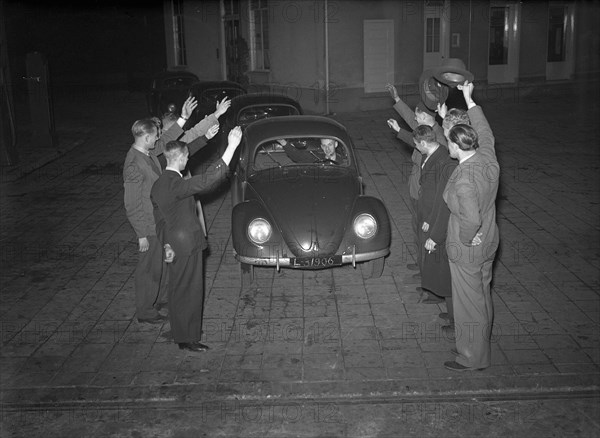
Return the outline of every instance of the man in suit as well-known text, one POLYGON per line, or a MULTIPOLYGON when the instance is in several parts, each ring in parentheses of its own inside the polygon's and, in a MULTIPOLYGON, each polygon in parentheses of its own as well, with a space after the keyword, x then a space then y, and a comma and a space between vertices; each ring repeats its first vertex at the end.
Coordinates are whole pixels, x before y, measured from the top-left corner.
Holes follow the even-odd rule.
POLYGON ((424 157, 420 174, 420 192, 417 204, 417 217, 419 225, 419 244, 422 250, 424 249, 421 270, 422 275, 421 284, 423 289, 445 300, 449 315, 449 320, 451 324, 453 319, 452 304, 452 293, 450 271, 445 245, 448 222, 450 212, 442 196, 449 177, 457 166, 457 162, 450 157, 447 149, 438 143, 433 128, 427 125, 420 125, 413 130, 413 140, 416 148, 424 157))
MULTIPOLYGON (((414 111, 400 98, 396 89, 393 85, 387 83, 387 88, 395 102, 393 108, 399 114, 409 127, 410 131, 402 129, 396 120, 392 119, 388 119, 388 126, 396 132, 397 138, 403 141, 410 146, 414 146, 412 133, 415 128, 420 125, 426 125, 431 127, 434 131, 437 142, 446 148, 446 141, 443 130, 436 121, 434 112, 427 107, 422 101, 417 104, 414 111)), ((418 237, 420 228, 417 217, 417 203, 419 198, 420 186, 419 182, 420 178, 422 158, 422 154, 415 148, 412 153, 411 157, 412 165, 408 181, 410 202, 408 206, 410 210, 412 218, 412 226, 417 242, 417 263, 406 265, 411 270, 420 270, 422 262, 423 254, 421 246, 418 237)), ((435 304, 443 301, 436 296, 424 294, 424 298, 420 302, 427 304, 435 304)), ((414 274, 418 278, 422 275, 414 274)))
POLYGON ((463 124, 455 125, 448 133, 449 154, 460 162, 448 181, 443 196, 450 211, 446 244, 450 265, 455 324, 456 350, 457 356, 455 361, 444 362, 444 366, 450 370, 461 371, 488 368, 491 363, 491 346, 490 341, 493 317, 493 305, 491 295, 492 266, 499 242, 495 203, 499 183, 500 169, 496 158, 494 136, 481 108, 472 99, 473 83, 466 82, 461 86, 468 109, 471 126, 463 124))
MULTIPOLYGON (((183 132, 182 127, 197 104, 194 98, 190 98, 184 103, 180 119, 159 138, 161 132, 153 119, 144 119, 136 121, 132 127, 134 142, 127 154, 123 168, 124 190, 124 204, 127 217, 138 238, 139 256, 135 272, 136 315, 139 322, 156 324, 164 321, 166 317, 159 313, 155 306, 159 297, 160 285, 163 278, 163 247, 159 243, 150 195, 150 189, 161 173, 161 166, 157 156, 163 153, 166 140, 179 138, 183 132)), ((199 137, 190 144, 190 149, 195 152, 205 146, 207 137, 199 137)))
POLYGON ((196 213, 195 194, 209 192, 215 189, 226 178, 228 166, 241 139, 241 129, 236 127, 228 134, 228 145, 221 159, 208 168, 205 173, 184 180, 181 171, 185 168, 189 156, 188 147, 182 142, 170 142, 166 145, 165 156, 167 160, 167 166, 164 173, 158 178, 151 190, 151 195, 156 214, 164 218, 165 224, 164 230, 165 242, 169 242, 175 253, 175 258, 168 268, 170 274, 168 301, 170 326, 172 335, 179 348, 194 352, 208 350, 207 346, 201 343, 204 293, 203 260, 203 251, 207 246, 204 230, 196 213))

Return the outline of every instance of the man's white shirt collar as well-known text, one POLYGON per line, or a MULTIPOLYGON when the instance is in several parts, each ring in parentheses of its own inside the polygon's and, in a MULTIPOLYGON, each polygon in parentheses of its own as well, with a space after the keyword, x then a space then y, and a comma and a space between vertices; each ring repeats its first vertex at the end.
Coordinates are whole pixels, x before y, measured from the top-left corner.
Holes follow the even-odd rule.
POLYGON ((462 163, 475 155, 475 153, 471 154, 473 155, 469 155, 469 156, 464 158, 459 161, 459 164, 463 164, 462 163))
POLYGON ((173 171, 177 173, 182 177, 183 177, 183 176, 179 170, 175 168, 167 166, 165 170, 169 170, 173 171))

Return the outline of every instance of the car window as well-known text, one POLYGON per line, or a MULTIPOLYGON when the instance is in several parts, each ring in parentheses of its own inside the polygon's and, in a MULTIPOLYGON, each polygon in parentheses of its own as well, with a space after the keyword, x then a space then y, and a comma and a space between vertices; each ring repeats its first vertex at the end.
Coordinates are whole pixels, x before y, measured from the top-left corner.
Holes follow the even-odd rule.
POLYGON ((299 113, 296 107, 288 105, 255 105, 253 106, 244 108, 239 112, 238 119, 238 124, 244 127, 254 121, 266 118, 291 115, 298 115, 299 113))
POLYGON ((217 88, 215 89, 208 89, 204 90, 199 98, 200 102, 204 104, 216 104, 216 102, 221 100, 225 97, 231 99, 239 95, 244 94, 244 91, 236 88, 217 88))
POLYGON ((283 138, 264 142, 255 149, 252 166, 256 170, 260 170, 301 164, 304 165, 322 165, 345 166, 349 166, 349 155, 347 146, 338 139, 332 139, 317 137, 305 137, 301 138, 295 137, 293 138, 283 138), (321 146, 323 140, 331 140, 336 142, 334 159, 327 159, 325 148, 321 146))
POLYGON ((163 80, 162 88, 177 88, 184 87, 186 88, 191 86, 195 82, 193 78, 185 77, 171 77, 163 80))

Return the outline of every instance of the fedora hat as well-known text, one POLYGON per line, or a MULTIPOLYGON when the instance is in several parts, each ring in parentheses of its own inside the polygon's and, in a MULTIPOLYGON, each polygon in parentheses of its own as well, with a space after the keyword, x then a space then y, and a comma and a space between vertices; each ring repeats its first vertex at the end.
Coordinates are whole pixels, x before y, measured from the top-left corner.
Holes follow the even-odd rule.
POLYGON ((439 81, 452 87, 463 84, 466 81, 472 82, 474 78, 474 75, 466 69, 464 62, 458 58, 447 58, 442 61, 441 65, 433 69, 433 76, 439 81))
POLYGON ((424 71, 419 78, 419 87, 421 99, 425 106, 431 110, 436 111, 438 103, 443 104, 447 99, 449 92, 449 87, 435 79, 433 70, 429 69, 424 71))

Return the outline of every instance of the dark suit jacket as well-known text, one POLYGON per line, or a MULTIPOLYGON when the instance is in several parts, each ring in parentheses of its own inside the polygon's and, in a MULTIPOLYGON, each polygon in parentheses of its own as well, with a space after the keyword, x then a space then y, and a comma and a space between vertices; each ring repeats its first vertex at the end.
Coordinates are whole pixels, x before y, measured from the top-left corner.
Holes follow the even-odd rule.
MULTIPOLYGON (((185 132, 175 123, 157 141, 154 149, 150 150, 148 156, 132 147, 131 147, 126 156, 123 168, 124 190, 124 203, 127 216, 138 238, 152 236, 157 234, 153 208, 150 198, 150 192, 154 183, 159 177, 161 173, 161 165, 157 157, 164 152, 166 143, 177 139, 185 132)), ((206 137, 200 137, 188 144, 189 152, 191 156, 206 145, 206 137)))
MULTIPOLYGON (((413 149, 414 147, 412 132, 418 125, 415 119, 415 114, 413 110, 400 99, 393 107, 406 123, 410 127, 411 131, 401 129, 397 134, 397 138, 403 141, 413 149)), ((415 199, 419 199, 419 183, 422 159, 422 154, 415 148, 412 153, 411 160, 413 164, 411 170, 408 181, 409 187, 409 193, 411 198, 415 199)), ((447 148, 447 144, 443 130, 436 122, 433 127, 436 136, 436 141, 441 145, 447 148)))
POLYGON ((443 199, 443 193, 449 178, 458 164, 458 161, 451 158, 447 150, 443 146, 439 146, 437 150, 426 160, 421 170, 420 181, 420 193, 417 206, 419 225, 420 228, 425 221, 431 227, 426 235, 439 245, 445 243, 450 212, 446 204, 443 199))
POLYGON ((152 187, 151 196, 157 214, 161 215, 165 220, 164 241, 170 244, 177 256, 184 257, 203 249, 207 246, 202 227, 196 212, 196 206, 193 194, 205 193, 215 189, 227 176, 228 167, 222 160, 218 160, 202 174, 194 176, 189 179, 185 179, 178 173, 169 169, 165 170, 152 187))
POLYGON ((493 134, 480 106, 476 106, 468 110, 472 126, 478 134, 479 147, 474 155, 457 166, 450 178, 444 192, 443 196, 451 212, 448 224, 447 247, 449 260, 459 264, 479 265, 493 258, 499 242, 499 235, 496 220, 496 210, 495 203, 499 182, 500 170, 495 153, 495 142, 493 134), (477 233, 481 233, 482 244, 473 247, 468 244, 477 233))

